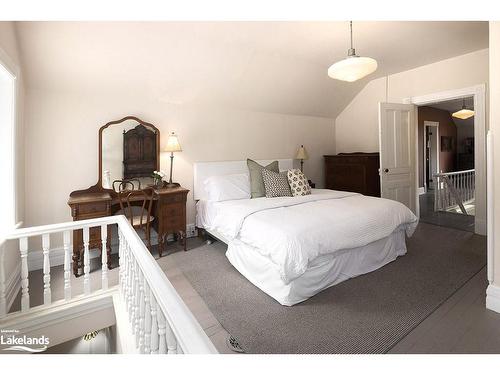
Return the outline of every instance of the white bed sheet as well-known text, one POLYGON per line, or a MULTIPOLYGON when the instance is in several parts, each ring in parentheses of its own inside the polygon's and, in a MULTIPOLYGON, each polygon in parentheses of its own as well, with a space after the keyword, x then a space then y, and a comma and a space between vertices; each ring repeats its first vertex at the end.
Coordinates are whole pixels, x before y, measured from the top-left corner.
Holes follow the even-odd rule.
POLYGON ((231 264, 254 285, 283 305, 290 306, 304 301, 322 291, 346 280, 375 270, 393 261, 399 256, 406 254, 405 230, 397 230, 389 236, 359 248, 348 249, 320 257, 311 263, 305 273, 287 284, 281 277, 278 267, 267 258, 251 247, 242 243, 229 243, 226 255, 231 264))
MULTIPOLYGON (((216 228, 217 218, 221 211, 221 202, 214 202, 199 200, 196 206, 196 222, 198 227, 207 229, 211 233, 228 244, 228 250, 226 255, 233 266, 252 283, 282 304, 289 306, 300 302, 331 286, 339 283, 345 280, 377 269, 406 253, 405 232, 410 235, 416 225, 416 219, 410 215, 406 218, 407 223, 403 225, 397 225, 382 237, 378 237, 375 241, 366 241, 360 246, 350 246, 321 254, 308 261, 305 267, 298 276, 288 279, 283 274, 283 267, 259 248, 254 245, 259 236, 254 236, 254 242, 244 237, 249 234, 248 230, 242 230, 242 238, 232 238, 216 228)), ((231 205, 244 207, 246 203, 242 201, 224 202, 224 206, 231 205)), ((258 222, 258 215, 251 214, 247 217, 254 217, 247 229, 251 229, 258 222)), ((272 203, 266 198, 257 198, 268 202, 257 203, 255 198, 253 204, 267 204, 272 203)), ((332 193, 316 189, 315 194, 332 193)), ((338 194, 338 198, 344 198, 343 194, 338 194)), ((345 194, 346 198, 354 195, 345 194)))

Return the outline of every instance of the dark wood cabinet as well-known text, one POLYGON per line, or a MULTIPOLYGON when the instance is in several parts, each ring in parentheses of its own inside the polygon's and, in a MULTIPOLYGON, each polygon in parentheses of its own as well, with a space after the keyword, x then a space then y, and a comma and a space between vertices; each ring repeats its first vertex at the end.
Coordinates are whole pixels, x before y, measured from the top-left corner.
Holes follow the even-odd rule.
POLYGON ((140 124, 134 128, 123 132, 123 149, 124 179, 127 179, 139 177, 150 177, 157 166, 157 143, 155 131, 140 124))
POLYGON ((356 192, 366 195, 380 197, 380 185, 379 168, 380 166, 379 153, 340 153, 336 155, 325 155, 325 187, 328 189, 356 192))

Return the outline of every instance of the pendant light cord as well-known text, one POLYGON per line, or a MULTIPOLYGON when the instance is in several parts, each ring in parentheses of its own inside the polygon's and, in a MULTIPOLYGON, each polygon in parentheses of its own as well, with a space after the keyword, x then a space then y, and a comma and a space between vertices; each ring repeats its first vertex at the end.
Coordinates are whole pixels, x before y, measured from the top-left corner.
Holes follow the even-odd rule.
POLYGON ((351 57, 356 56, 355 49, 353 47, 353 37, 352 26, 352 22, 351 20, 349 24, 350 26, 350 49, 348 51, 348 57, 351 57))
POLYGON ((352 21, 350 21, 350 48, 353 49, 353 38, 352 25, 352 21))

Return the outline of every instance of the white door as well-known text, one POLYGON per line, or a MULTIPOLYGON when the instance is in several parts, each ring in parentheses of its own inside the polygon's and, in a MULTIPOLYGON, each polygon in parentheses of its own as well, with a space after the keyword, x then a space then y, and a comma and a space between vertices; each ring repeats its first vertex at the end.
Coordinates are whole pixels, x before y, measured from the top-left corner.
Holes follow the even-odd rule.
POLYGON ((416 215, 417 199, 415 177, 415 109, 414 105, 390 103, 379 103, 379 132, 380 154, 380 170, 381 192, 382 197, 398 201, 404 204, 412 210, 416 215))

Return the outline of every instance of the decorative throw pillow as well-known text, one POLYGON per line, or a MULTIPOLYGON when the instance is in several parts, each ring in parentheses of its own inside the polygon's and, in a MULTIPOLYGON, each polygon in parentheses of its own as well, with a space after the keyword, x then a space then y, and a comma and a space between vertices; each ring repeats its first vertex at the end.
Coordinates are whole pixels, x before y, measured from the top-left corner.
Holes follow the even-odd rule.
POLYGON ((263 181, 265 186, 265 196, 268 198, 288 196, 292 196, 292 195, 288 181, 287 172, 278 173, 268 170, 264 168, 262 172, 263 181))
POLYGON ((311 195, 311 188, 309 184, 305 175, 298 169, 291 169, 287 171, 287 176, 292 195, 296 196, 311 195))
POLYGON ((250 159, 247 159, 247 165, 249 169, 250 176, 251 198, 265 197, 265 188, 262 175, 262 170, 265 169, 276 172, 279 172, 279 166, 278 161, 274 161, 267 166, 263 166, 254 161, 250 159))

